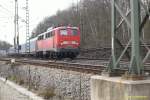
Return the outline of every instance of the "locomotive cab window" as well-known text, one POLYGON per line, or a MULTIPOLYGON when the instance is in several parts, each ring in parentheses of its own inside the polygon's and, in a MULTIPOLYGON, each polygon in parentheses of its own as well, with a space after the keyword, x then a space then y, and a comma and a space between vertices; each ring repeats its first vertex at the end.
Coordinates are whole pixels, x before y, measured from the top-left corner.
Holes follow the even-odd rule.
POLYGON ((54 31, 50 34, 53 36, 55 36, 55 32, 54 31))
POLYGON ((65 29, 61 29, 60 31, 60 35, 68 35, 67 30, 65 29))
POLYGON ((52 32, 48 32, 50 33, 46 33, 45 37, 48 38, 52 37, 53 35, 54 37, 54 33, 52 32))
POLYGON ((78 30, 76 29, 72 29, 71 32, 72 35, 74 36, 78 35, 78 30))
POLYGON ((38 40, 40 40, 40 36, 39 35, 38 40))
POLYGON ((44 35, 42 35, 38 37, 38 40, 40 40, 44 39, 44 35))
POLYGON ((51 33, 47 33, 46 36, 46 38, 49 38, 51 35, 51 33))

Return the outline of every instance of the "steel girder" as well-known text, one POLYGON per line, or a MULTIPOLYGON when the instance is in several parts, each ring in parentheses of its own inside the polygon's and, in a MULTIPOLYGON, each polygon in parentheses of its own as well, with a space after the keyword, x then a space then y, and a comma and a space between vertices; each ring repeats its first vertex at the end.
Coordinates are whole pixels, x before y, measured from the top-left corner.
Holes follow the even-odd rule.
POLYGON ((108 72, 112 72, 116 70, 121 68, 119 65, 120 61, 124 54, 130 59, 130 63, 128 67, 129 67, 129 74, 140 75, 142 75, 144 70, 143 63, 148 57, 150 53, 150 49, 147 48, 149 47, 146 47, 149 51, 143 61, 142 61, 140 53, 140 43, 142 42, 140 38, 141 33, 144 26, 149 17, 150 13, 150 9, 147 9, 144 5, 140 0, 129 0, 130 2, 130 8, 126 13, 126 14, 120 9, 122 8, 118 6, 120 5, 116 3, 119 1, 115 0, 112 0, 111 5, 112 3, 112 15, 111 19, 112 21, 111 26, 112 48, 111 53, 112 51, 111 60, 111 61, 109 65, 107 70, 108 72), (128 28, 130 29, 131 33, 131 37, 125 47, 122 44, 117 37, 117 31, 124 22, 125 22, 128 28), (146 13, 146 16, 144 17, 142 22, 141 23, 140 7, 143 7, 146 13), (121 19, 119 23, 117 23, 117 18, 116 14, 119 13, 122 19, 121 19), (130 44, 131 46, 131 52, 130 54, 127 50, 130 44), (117 50, 118 48, 121 49, 121 52, 117 50))

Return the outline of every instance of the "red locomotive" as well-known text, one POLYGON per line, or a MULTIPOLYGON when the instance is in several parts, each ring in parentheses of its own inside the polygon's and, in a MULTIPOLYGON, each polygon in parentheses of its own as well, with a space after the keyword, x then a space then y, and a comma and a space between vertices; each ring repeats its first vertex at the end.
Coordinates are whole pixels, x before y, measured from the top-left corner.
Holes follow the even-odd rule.
MULTIPOLYGON (((43 33, 32 39, 30 39, 30 55, 40 57, 57 58, 62 58, 67 57, 74 58, 79 54, 80 38, 80 32, 78 27, 73 27, 67 26, 69 27, 64 26, 63 27, 59 27, 51 29, 48 29, 48 31, 43 33)), ((28 54, 27 53, 25 49, 26 45, 27 44, 24 44, 20 45, 19 55, 23 56, 28 54)), ((9 55, 18 55, 15 50, 14 47, 11 47, 9 50, 9 55)))
POLYGON ((67 57, 73 58, 77 56, 79 53, 80 37, 80 33, 79 28, 75 27, 68 27, 62 26, 64 27, 60 27, 54 28, 50 30, 39 35, 38 34, 37 42, 36 55, 39 56, 44 56, 53 58, 54 57, 60 58, 67 57))

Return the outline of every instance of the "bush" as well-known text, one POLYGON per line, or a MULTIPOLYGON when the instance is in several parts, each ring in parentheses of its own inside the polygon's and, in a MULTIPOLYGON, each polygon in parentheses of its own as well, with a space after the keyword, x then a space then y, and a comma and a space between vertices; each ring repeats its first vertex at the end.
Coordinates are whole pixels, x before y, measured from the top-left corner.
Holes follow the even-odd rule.
POLYGON ((56 89, 52 88, 49 87, 45 89, 41 91, 40 91, 39 95, 43 97, 45 98, 43 99, 49 99, 55 96, 56 94, 55 95, 55 90, 56 89))

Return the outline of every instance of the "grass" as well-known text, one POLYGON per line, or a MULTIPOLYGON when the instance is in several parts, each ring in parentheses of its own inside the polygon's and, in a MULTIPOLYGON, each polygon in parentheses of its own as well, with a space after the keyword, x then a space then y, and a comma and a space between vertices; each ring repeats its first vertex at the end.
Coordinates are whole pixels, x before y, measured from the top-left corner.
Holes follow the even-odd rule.
POLYGON ((20 84, 18 85, 23 85, 24 84, 24 80, 21 79, 16 77, 15 75, 11 75, 13 76, 9 76, 8 79, 15 82, 16 83, 20 84))
POLYGON ((40 97, 41 96, 45 98, 43 99, 49 99, 55 96, 56 94, 55 93, 55 89, 53 88, 47 87, 49 88, 47 88, 43 90, 38 93, 40 97))

